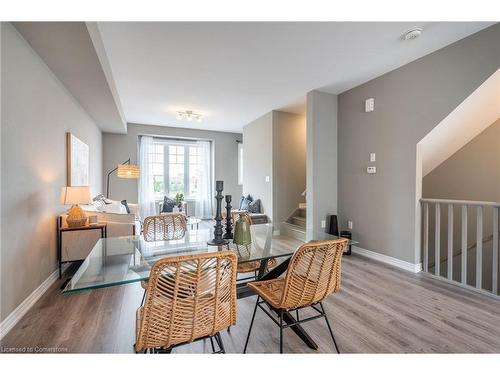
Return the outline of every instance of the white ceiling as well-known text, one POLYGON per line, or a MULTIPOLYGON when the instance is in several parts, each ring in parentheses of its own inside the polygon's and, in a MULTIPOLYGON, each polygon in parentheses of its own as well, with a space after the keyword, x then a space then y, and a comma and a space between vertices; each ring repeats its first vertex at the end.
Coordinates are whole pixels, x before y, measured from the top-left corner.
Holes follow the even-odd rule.
POLYGON ((303 113, 305 108, 305 94, 314 89, 338 94, 463 38, 493 23, 462 22, 346 23, 178 23, 160 22, 156 23, 100 22, 98 26, 127 122, 228 131, 241 132, 244 125, 269 111, 278 109, 303 113), (204 116, 202 123, 176 120, 176 110, 191 110, 204 116), (401 35, 417 25, 425 30, 419 39, 403 42, 401 35))

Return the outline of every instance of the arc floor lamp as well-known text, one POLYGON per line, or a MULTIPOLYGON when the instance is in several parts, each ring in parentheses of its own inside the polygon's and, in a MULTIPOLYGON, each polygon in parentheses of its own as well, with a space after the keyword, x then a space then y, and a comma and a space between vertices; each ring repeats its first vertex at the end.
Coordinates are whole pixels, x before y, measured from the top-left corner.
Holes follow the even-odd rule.
POLYGON ((117 171, 117 175, 119 178, 132 179, 138 179, 140 176, 140 170, 139 165, 131 164, 130 158, 124 162, 116 167, 108 173, 107 178, 107 184, 106 197, 109 198, 109 194, 110 178, 111 174, 117 171))

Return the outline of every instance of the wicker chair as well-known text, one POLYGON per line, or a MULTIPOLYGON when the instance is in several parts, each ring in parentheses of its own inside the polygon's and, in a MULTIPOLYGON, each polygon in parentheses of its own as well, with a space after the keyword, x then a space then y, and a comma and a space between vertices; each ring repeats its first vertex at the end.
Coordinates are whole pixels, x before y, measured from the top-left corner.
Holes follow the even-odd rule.
POLYGON ((173 240, 183 238, 187 229, 187 221, 185 216, 180 213, 171 213, 163 215, 146 217, 143 226, 143 234, 145 241, 150 241, 173 240))
MULTIPOLYGON (((180 213, 169 213, 158 216, 151 216, 145 218, 143 226, 143 236, 145 241, 175 240, 183 238, 187 229, 187 221, 184 215, 180 213)), ((144 279, 141 283, 141 287, 145 290, 142 298, 141 305, 143 305, 146 294, 146 290, 148 287, 148 281, 144 279)))
POLYGON ((225 352, 221 336, 219 332, 236 323, 236 270, 237 258, 233 251, 220 251, 218 252, 166 258, 156 261, 151 270, 145 305, 137 310, 136 337, 135 352, 169 353, 174 347, 201 339, 210 338, 214 353, 213 337, 219 346, 218 354, 225 352))
POLYGON ((280 353, 283 353, 283 329, 293 325, 283 323, 283 313, 296 310, 297 321, 299 323, 319 318, 324 317, 334 343, 336 351, 340 353, 322 303, 327 296, 339 290, 341 273, 341 260, 343 252, 348 242, 346 238, 326 241, 313 241, 300 246, 293 256, 288 266, 286 277, 271 280, 251 282, 247 285, 256 292, 258 296, 244 348, 245 354, 257 308, 260 307, 280 328, 280 353), (320 314, 299 321, 299 309, 310 307, 320 314), (278 314, 279 322, 262 305, 263 303, 278 314))

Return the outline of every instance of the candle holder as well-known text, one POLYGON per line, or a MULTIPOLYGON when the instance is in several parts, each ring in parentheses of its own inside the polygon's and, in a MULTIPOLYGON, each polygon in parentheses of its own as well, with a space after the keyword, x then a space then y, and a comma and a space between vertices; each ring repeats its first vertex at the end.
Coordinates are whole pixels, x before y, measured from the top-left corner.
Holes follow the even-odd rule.
POLYGON ((222 215, 221 210, 222 208, 221 203, 224 196, 222 195, 223 185, 223 181, 216 181, 216 189, 217 195, 215 196, 216 202, 216 212, 215 221, 216 223, 214 227, 214 238, 206 243, 211 246, 217 246, 226 245, 230 242, 223 238, 223 227, 221 223, 222 221, 222 215))
POLYGON ((233 239, 232 226, 232 221, 231 208, 232 210, 231 202, 232 198, 230 194, 225 196, 226 206, 226 229, 225 234, 223 238, 226 239, 233 239))

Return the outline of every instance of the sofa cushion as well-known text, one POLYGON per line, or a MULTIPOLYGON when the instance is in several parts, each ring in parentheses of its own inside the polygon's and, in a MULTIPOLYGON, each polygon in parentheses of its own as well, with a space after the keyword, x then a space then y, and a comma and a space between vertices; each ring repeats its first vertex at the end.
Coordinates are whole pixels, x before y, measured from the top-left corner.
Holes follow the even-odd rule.
POLYGON ((113 203, 107 204, 105 206, 101 206, 97 208, 98 211, 102 212, 118 214, 127 214, 127 211, 125 207, 121 202, 113 201, 113 203))
POLYGON ((160 213, 169 213, 173 212, 173 208, 176 206, 175 201, 166 196, 165 195, 163 202, 160 213))
POLYGON ((249 203, 247 209, 249 213, 261 213, 261 201, 260 199, 256 199, 256 200, 249 203))
POLYGON ((131 212, 127 202, 127 200, 122 200, 121 203, 125 208, 127 213, 130 214, 131 212))
POLYGON ((249 194, 246 198, 245 196, 242 202, 241 202, 239 210, 248 210, 248 206, 253 200, 253 199, 249 194))

